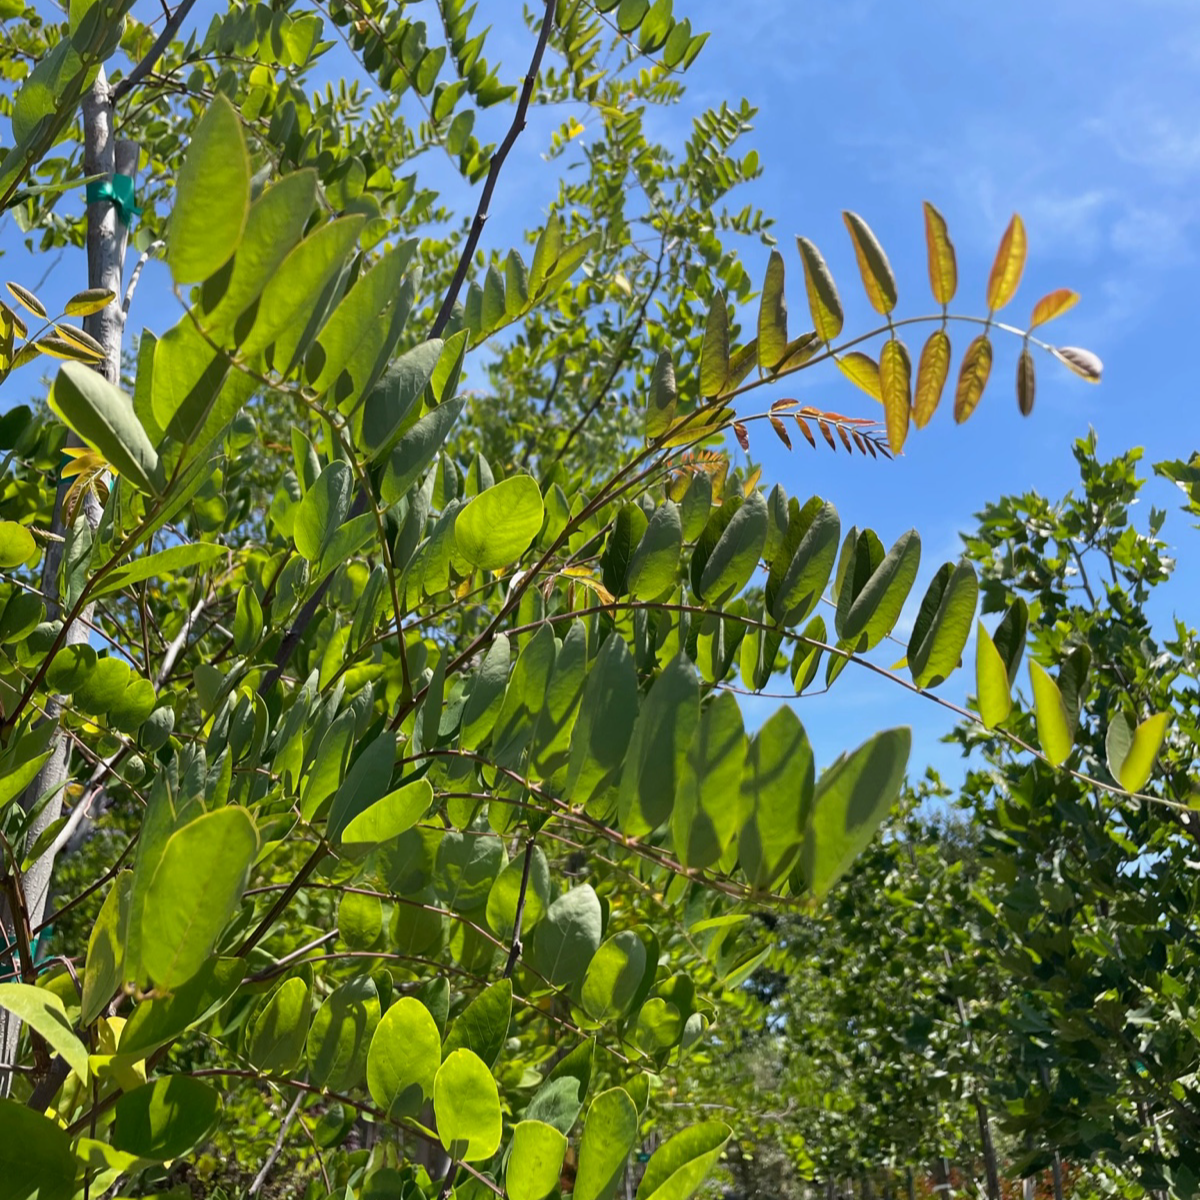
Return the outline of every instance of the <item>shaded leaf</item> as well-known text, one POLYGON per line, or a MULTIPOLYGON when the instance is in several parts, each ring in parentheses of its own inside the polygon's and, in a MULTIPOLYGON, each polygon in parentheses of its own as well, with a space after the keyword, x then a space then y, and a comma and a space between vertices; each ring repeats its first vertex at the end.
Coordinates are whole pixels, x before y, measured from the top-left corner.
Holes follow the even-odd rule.
POLYGON ((815 329, 822 342, 829 343, 840 335, 844 321, 842 306, 831 273, 816 246, 807 239, 797 236, 797 243, 802 259, 805 275, 807 295, 815 329))
POLYGON ((843 211, 843 219, 852 239, 860 272, 868 298, 873 308, 882 315, 886 315, 894 309, 897 301, 897 288, 896 281, 887 257, 874 233, 863 219, 854 212, 843 211))
POLYGON ((992 347, 988 335, 979 335, 969 345, 961 365, 956 391, 954 413, 956 422, 961 424, 969 418, 979 403, 989 378, 993 357, 992 347))

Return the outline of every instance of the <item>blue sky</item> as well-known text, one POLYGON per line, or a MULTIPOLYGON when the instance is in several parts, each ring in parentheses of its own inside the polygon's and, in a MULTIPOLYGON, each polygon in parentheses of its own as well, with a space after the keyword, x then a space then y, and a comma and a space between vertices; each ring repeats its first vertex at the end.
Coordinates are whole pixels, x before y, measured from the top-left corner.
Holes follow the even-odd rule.
MULTIPOLYGON (((749 143, 760 151, 765 174, 742 195, 771 214, 787 261, 793 327, 805 320, 801 273, 793 235, 803 233, 822 247, 844 295, 848 331, 872 325, 840 214, 847 207, 865 216, 883 242, 898 276, 902 314, 930 312, 920 201, 930 199, 944 212, 959 252, 959 310, 982 313, 986 278, 998 239, 1013 210, 1024 216, 1030 237, 1029 266, 1008 316, 1018 324, 1041 294, 1064 285, 1083 293, 1081 305, 1046 329, 1052 340, 1091 348, 1106 362, 1105 384, 1093 388, 1042 356, 1034 418, 1020 418, 1013 393, 1016 344, 999 340, 992 384, 971 423, 955 427, 946 401, 928 429, 911 437, 902 460, 889 464, 755 442, 766 476, 802 498, 816 491, 839 506, 845 524, 870 524, 887 543, 914 525, 925 543, 917 598, 940 561, 957 556, 957 533, 987 501, 1032 487, 1054 497, 1076 484, 1070 442, 1094 426, 1104 456, 1144 444, 1148 460, 1186 456, 1197 447, 1193 369, 1196 251, 1200 220, 1200 6, 1193 0, 1137 0, 1123 4, 1063 0, 982 5, 953 0, 752 0, 675 0, 676 11, 713 35, 692 71, 682 106, 653 115, 655 135, 680 145, 701 108, 746 97, 760 109, 749 143)), ((884 724, 913 723, 918 733, 913 762, 934 761, 953 772, 955 752, 936 743, 949 726, 944 711, 851 669, 828 697, 799 702, 822 762, 884 724)), ((535 121, 510 162, 487 230, 490 244, 507 249, 538 219, 533 205, 552 196, 559 166, 539 157, 546 122, 535 121)), ((517 0, 483 0, 494 27, 487 50, 511 78, 522 72, 531 46, 517 0)), ((1200 573, 1186 520, 1173 513, 1165 532, 1185 559, 1167 601, 1194 622, 1200 573)), ((863 415, 880 411, 835 372, 818 370, 803 385, 802 401, 863 415)), ((0 217, 1 273, 33 284, 45 266, 25 262, 11 224, 0 217)), ((161 267, 152 266, 134 315, 154 312, 165 279, 161 267)), ((1158 480, 1147 485, 1147 501, 1176 510, 1174 489, 1158 480)), ((75 291, 77 271, 66 258, 47 290, 75 291)), ((761 278, 767 251, 751 241, 742 247, 753 277, 761 278)), ((948 697, 961 702, 972 673, 969 668, 944 688, 948 697)), ((7 385, 0 407, 24 397, 31 379, 7 385)), ((959 351, 972 335, 962 326, 950 332, 959 351)))

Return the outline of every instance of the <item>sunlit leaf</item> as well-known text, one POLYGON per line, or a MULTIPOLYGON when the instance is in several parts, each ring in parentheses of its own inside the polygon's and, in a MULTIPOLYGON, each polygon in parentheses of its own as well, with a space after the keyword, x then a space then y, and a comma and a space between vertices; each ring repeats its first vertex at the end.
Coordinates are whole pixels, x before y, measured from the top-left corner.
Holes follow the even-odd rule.
POLYGON ((1035 305, 1030 320, 1030 330, 1061 315, 1076 305, 1080 298, 1079 294, 1070 289, 1060 288, 1041 298, 1035 305))
POLYGON ((891 266, 876 236, 864 220, 854 212, 844 210, 843 219, 852 239, 860 272, 868 298, 873 308, 882 315, 886 315, 894 309, 897 301, 897 285, 891 266))
POLYGON ((979 335, 970 344, 963 358, 956 389, 954 415, 957 423, 964 423, 975 410, 982 396, 990 375, 993 355, 991 343, 987 335, 979 335))
POLYGON ((901 454, 908 432, 911 404, 911 362, 907 349, 897 338, 890 338, 882 348, 880 363, 880 383, 885 414, 889 448, 893 454, 901 454))
POLYGON ((841 372, 845 375, 868 395, 877 401, 883 400, 879 365, 866 354, 856 351, 852 351, 839 357, 835 360, 841 372))
POLYGON ((1023 222, 1018 214, 1014 214, 1001 240, 990 274, 987 291, 987 302, 990 310, 994 312, 1004 307, 1012 298, 1018 287, 1026 261, 1027 241, 1023 222))
POLYGON ((924 202, 925 231, 926 237, 930 283, 934 299, 938 304, 948 305, 954 297, 957 287, 957 269, 955 252, 942 214, 930 202, 924 202))
POLYGON ((832 275, 818 249, 810 240, 797 236, 797 243, 803 262, 808 300, 814 326, 818 335, 823 342, 828 343, 837 338, 842 329, 844 321, 842 306, 832 275))

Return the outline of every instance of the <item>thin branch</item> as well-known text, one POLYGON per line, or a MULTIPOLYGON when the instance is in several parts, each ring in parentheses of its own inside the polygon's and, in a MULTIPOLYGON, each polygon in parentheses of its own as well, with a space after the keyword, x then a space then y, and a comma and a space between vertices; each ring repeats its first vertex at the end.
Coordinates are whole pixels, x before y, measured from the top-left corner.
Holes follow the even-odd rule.
POLYGON ((523 948, 521 936, 533 851, 535 847, 535 837, 531 835, 526 842, 523 868, 515 914, 512 941, 505 967, 502 974, 502 978, 511 978, 523 948))
POLYGON ((155 683, 156 689, 160 689, 170 674, 180 654, 186 645, 192 628, 208 603, 208 596, 202 596, 189 613, 182 628, 166 649, 155 683))
POLYGON ((429 334, 430 338, 440 337, 445 329, 464 282, 488 216, 490 205, 501 170, 510 151, 526 125, 527 114, 543 56, 553 27, 556 0, 546 0, 539 38, 525 78, 512 124, 500 145, 492 156, 488 172, 468 237, 464 246, 451 283, 429 334))
POLYGON ((288 1130, 304 1099, 304 1092, 297 1091, 294 1101, 282 1121, 273 1147, 262 1167, 249 1187, 247 1195, 253 1197, 260 1191, 270 1172, 280 1156, 288 1130))
POLYGON ((132 71, 115 86, 112 93, 112 101, 115 105, 151 72, 175 36, 194 4, 196 0, 181 0, 174 12, 166 22, 160 34, 145 57, 134 67, 132 71))
POLYGON ((132 272, 122 303, 122 323, 128 318, 134 294, 142 272, 150 257, 165 246, 165 242, 161 240, 155 240, 141 255, 132 272))

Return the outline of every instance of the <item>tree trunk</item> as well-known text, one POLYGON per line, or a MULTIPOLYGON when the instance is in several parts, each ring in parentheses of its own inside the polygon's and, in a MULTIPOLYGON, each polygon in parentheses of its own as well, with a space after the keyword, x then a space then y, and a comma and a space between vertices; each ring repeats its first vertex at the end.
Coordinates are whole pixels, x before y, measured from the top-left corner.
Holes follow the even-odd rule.
MULTIPOLYGON (((84 328, 105 347, 106 361, 96 368, 112 383, 119 383, 123 323, 121 291, 128 230, 115 205, 106 200, 87 206, 88 287, 112 290, 115 299, 100 312, 85 319, 84 328)), ((86 175, 136 174, 138 149, 134 143, 114 139, 111 91, 102 67, 89 94, 83 101, 84 171, 86 175)), ((59 734, 51 741, 50 755, 20 801, 28 812, 47 793, 51 796, 27 832, 26 846, 33 846, 40 834, 61 815, 63 792, 69 778, 69 740, 59 734)), ((30 928, 35 928, 43 921, 49 897, 55 856, 47 851, 23 875, 24 897, 30 928)), ((21 1022, 0 1009, 0 1097, 10 1094, 21 1022)), ((59 571, 64 543, 53 539, 47 543, 40 579, 49 619, 58 615, 59 571)), ((90 605, 67 630, 64 645, 87 643, 92 612, 90 605)), ((90 493, 81 508, 93 530, 99 524, 100 506, 90 493)), ((52 532, 63 535, 62 502, 68 485, 59 485, 52 532)), ((61 697, 51 697, 46 706, 46 720, 57 722, 65 700, 61 697)), ((14 915, 5 910, 0 915, 0 930, 10 931, 14 915)), ((82 446, 82 441, 70 434, 67 445, 82 446)))
POLYGON ((906 1169, 906 1184, 907 1200, 916 1200, 915 1183, 914 1172, 911 1166, 906 1169))
POLYGON ((1000 1184, 995 1151, 987 1110, 981 1099, 975 1097, 974 1102, 978 1120, 981 1144, 983 1151, 989 1200, 1001 1200, 1000 1184))
POLYGON ((942 1200, 946 1200, 951 1195, 950 1176, 950 1167, 949 1160, 944 1157, 940 1157, 934 1161, 933 1170, 935 1182, 934 1191, 942 1200))
POLYGON ((1055 1150, 1052 1166, 1052 1174, 1055 1200, 1063 1200, 1063 1182, 1061 1156, 1057 1150, 1055 1150))

